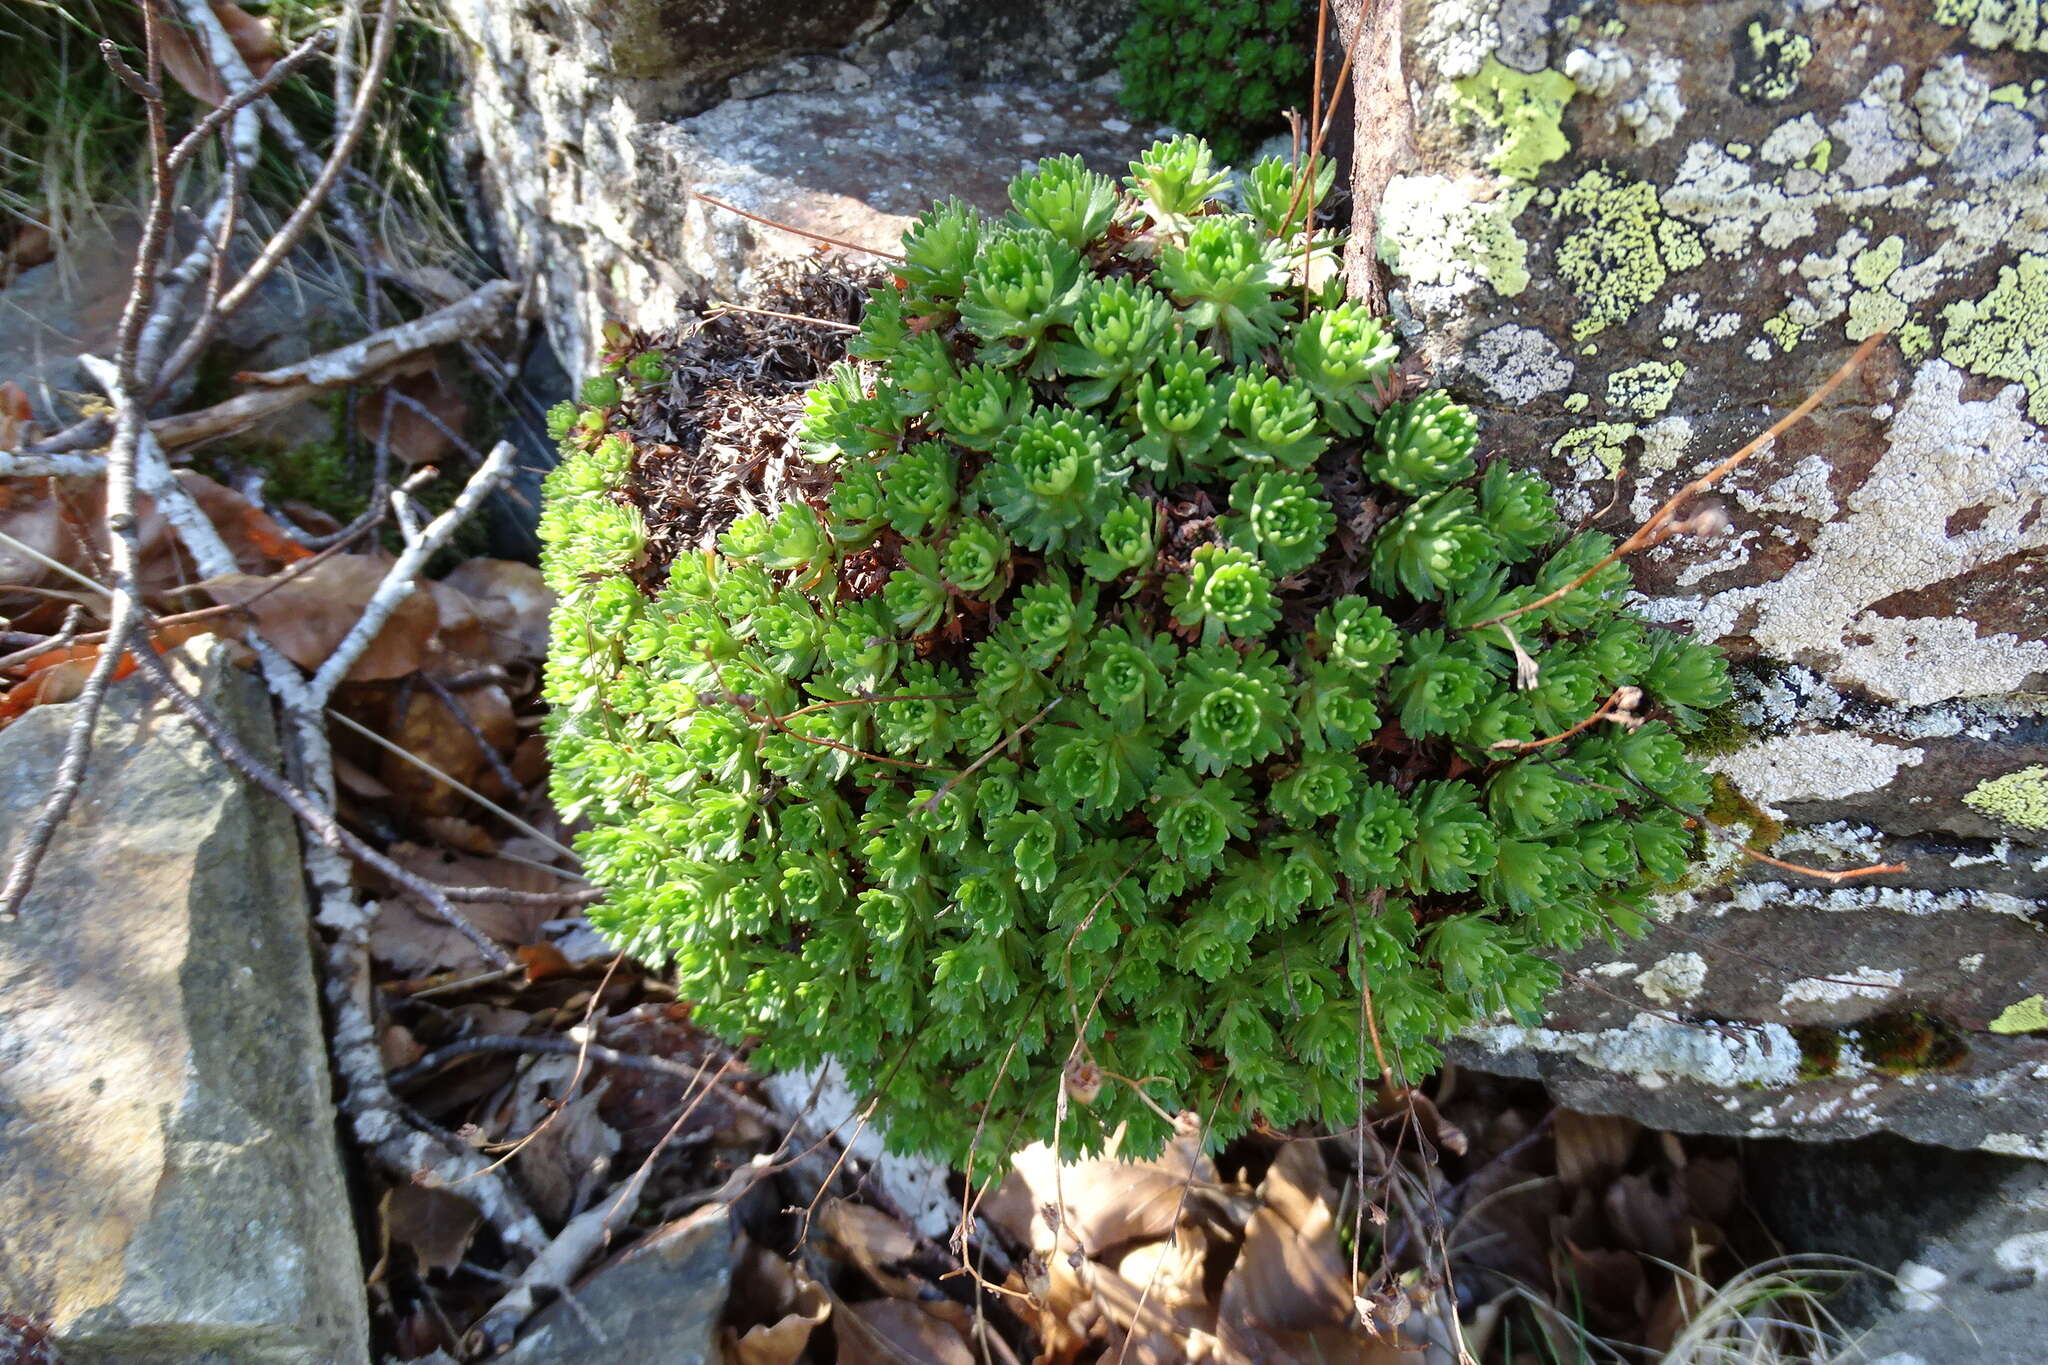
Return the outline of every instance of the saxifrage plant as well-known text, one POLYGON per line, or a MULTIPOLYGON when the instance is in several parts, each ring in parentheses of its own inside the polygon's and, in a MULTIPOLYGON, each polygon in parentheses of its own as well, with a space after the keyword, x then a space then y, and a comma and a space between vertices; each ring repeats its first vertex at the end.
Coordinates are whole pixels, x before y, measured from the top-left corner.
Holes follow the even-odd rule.
POLYGON ((631 356, 556 415, 565 459, 547 482, 544 567, 559 602, 547 682, 557 802, 590 824, 577 846, 609 894, 590 919, 622 949, 671 963, 696 1019, 778 1068, 837 1059, 901 1148, 987 1161, 1051 1132, 1084 1151, 1127 1123, 1126 1152, 1157 1149, 1175 1109, 1201 1113, 1219 1142, 1255 1122, 1350 1124, 1383 1055, 1413 1078, 1432 1068, 1448 1033, 1503 1012, 1531 1020, 1559 973, 1544 953, 1640 925, 1649 890, 1687 871, 1709 785, 1678 737, 1729 694, 1719 656, 1626 610, 1627 567, 1600 563, 1613 541, 1563 529, 1541 479, 1479 456, 1473 416, 1438 392, 1399 399, 1394 335, 1335 282, 1336 237, 1299 228, 1326 185, 1277 160, 1250 170, 1243 214, 1212 201, 1224 175, 1200 141, 1155 144, 1120 186, 1071 159, 1050 159, 1012 184, 1013 213, 995 222, 955 202, 937 205, 908 230, 894 281, 872 291, 851 355, 810 392, 799 439, 836 476, 826 496, 731 520, 715 544, 677 557, 651 595, 634 581, 646 531, 624 491, 635 472, 626 416, 663 371, 659 353, 631 356), (1059 1103, 1074 1058, 1105 1084, 1085 1105, 1059 1103))
POLYGON ((1260 137, 1278 128, 1286 99, 1301 88, 1311 62, 1311 0, 1138 0, 1131 24, 1118 47, 1123 102, 1136 114, 1203 136, 1226 158, 1244 155, 1260 137))

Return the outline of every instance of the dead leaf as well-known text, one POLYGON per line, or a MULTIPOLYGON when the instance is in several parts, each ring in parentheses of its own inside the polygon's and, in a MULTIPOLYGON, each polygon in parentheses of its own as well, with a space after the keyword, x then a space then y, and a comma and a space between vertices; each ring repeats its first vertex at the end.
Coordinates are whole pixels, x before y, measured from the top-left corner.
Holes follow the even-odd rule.
POLYGON ((27 394, 11 380, 0 382, 0 449, 18 449, 28 434, 32 425, 33 413, 27 394))
POLYGON ((358 401, 355 414, 357 429, 366 440, 375 443, 388 431, 391 451, 401 461, 415 466, 442 462, 458 448, 448 433, 461 434, 468 418, 468 405, 459 392, 444 379, 438 364, 430 364, 417 372, 397 374, 384 387, 365 394, 358 401))
POLYGON ((574 964, 552 943, 527 944, 517 948, 514 955, 525 969, 528 983, 537 983, 555 977, 574 974, 574 964))
POLYGON ((1259 1190, 1264 1203, 1247 1223, 1242 1249, 1219 1298, 1219 1314, 1228 1341, 1233 1323, 1286 1331, 1304 1331, 1341 1324, 1353 1314, 1349 1266, 1341 1248, 1330 1200, 1330 1184, 1319 1153, 1312 1143, 1298 1142, 1283 1145, 1259 1190))
MULTIPOLYGON (((455 929, 439 922, 409 894, 386 894, 380 903, 371 934, 371 952, 402 976, 415 977, 459 969, 473 972, 484 965, 475 947, 455 929)), ((559 889, 560 878, 544 870, 502 860, 463 855, 401 842, 388 850, 390 856, 408 870, 437 883, 531 891, 559 889)), ((543 941, 540 926, 556 913, 551 907, 505 905, 499 902, 466 902, 459 907, 470 921, 508 947, 543 941)))
POLYGON ((1687 1249, 1688 1201, 1684 1188, 1667 1172, 1663 1170, 1620 1176, 1605 1188, 1602 1203, 1614 1234, 1622 1247, 1668 1262, 1679 1262, 1687 1249))
MULTIPOLYGON (((165 68, 174 80, 197 100, 218 107, 228 99, 225 84, 195 34, 180 20, 159 27, 159 56, 165 68)), ((272 22, 256 16, 225 0, 213 0, 212 8, 233 45, 254 76, 264 76, 282 52, 272 22)))
MULTIPOLYGON (((1012 1166, 1028 1186, 1035 1208, 1060 1210, 1059 1246, 1070 1250, 1077 1242, 1088 1255, 1127 1241, 1167 1236, 1193 1195, 1221 1191, 1214 1164, 1203 1151, 1192 1121, 1156 1159, 1140 1163, 1101 1158, 1061 1167, 1054 1152, 1044 1144, 1034 1144, 1012 1157, 1012 1166)), ((1054 1251, 1055 1238, 1042 1213, 1034 1224, 1034 1246, 1042 1255, 1054 1251)))
POLYGON ((720 1333, 724 1359, 734 1365, 793 1365, 803 1354, 815 1329, 829 1318, 833 1309, 827 1295, 797 1264, 766 1251, 742 1233, 735 1233, 733 1286, 729 1295, 726 1322, 720 1333))
POLYGON ((422 1269, 451 1271, 460 1265, 482 1216, 471 1202, 450 1190, 435 1186, 409 1184, 392 1186, 380 1202, 380 1218, 387 1248, 393 1244, 408 1247, 422 1269))
POLYGON ((1558 1178, 1569 1187, 1600 1186, 1626 1168, 1641 1129, 1635 1121, 1620 1116, 1588 1115, 1560 1107, 1553 1117, 1553 1135, 1558 1178))
MULTIPOLYGON (((317 669, 355 625, 389 567, 383 556, 339 555, 280 582, 275 577, 244 574, 221 575, 200 585, 218 602, 244 604, 264 635, 295 663, 304 668, 317 669)), ((398 678, 419 670, 440 621, 432 594, 415 591, 403 599, 346 676, 352 682, 398 678)))
POLYGON ((561 1223, 585 1206, 591 1193, 602 1186, 620 1146, 620 1135, 598 1117, 598 1107, 611 1082, 605 1079, 563 1105, 537 1127, 515 1158, 516 1170, 537 1212, 550 1223, 561 1223))
MULTIPOLYGON (((461 716, 435 693, 424 688, 394 689, 382 733, 392 744, 447 778, 496 798, 509 795, 472 728, 501 756, 510 752, 519 739, 509 698, 502 688, 492 684, 451 694, 461 716)), ((470 809, 469 798, 436 774, 381 747, 377 776, 390 790, 398 810, 413 821, 470 809)))
POLYGON ((917 1241, 899 1221, 871 1206, 837 1198, 825 1202, 815 1225, 829 1252, 861 1269, 884 1293, 907 1298, 918 1298, 922 1282, 892 1269, 911 1259, 917 1252, 917 1241))
POLYGON ((975 1357, 961 1331, 910 1302, 887 1298, 848 1305, 837 1319, 840 1338, 840 1365, 975 1365, 975 1357))
POLYGON ((460 564, 441 582, 466 596, 475 606, 490 635, 490 655, 500 663, 545 659, 549 643, 549 616, 554 602, 537 567, 518 561, 479 558, 460 564))

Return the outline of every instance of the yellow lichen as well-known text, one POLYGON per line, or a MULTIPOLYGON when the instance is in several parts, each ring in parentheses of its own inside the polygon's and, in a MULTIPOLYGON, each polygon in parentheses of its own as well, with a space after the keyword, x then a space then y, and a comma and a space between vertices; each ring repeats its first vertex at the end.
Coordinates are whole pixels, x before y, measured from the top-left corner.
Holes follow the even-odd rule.
POLYGON ((2018 381, 2028 388, 2028 415, 2035 423, 2048 424, 2048 255, 2022 254, 2014 265, 2001 268, 1997 285, 1981 300, 1955 302, 1942 311, 1947 328, 1942 353, 1951 363, 1980 376, 2018 381))
POLYGON ((1585 225, 1570 232, 1557 249, 1554 268, 1580 302, 1581 317, 1572 334, 1582 340, 1626 320, 1657 295, 1671 275, 1704 263, 1705 247, 1695 228, 1664 215, 1654 186, 1606 169, 1591 169, 1559 193, 1556 206, 1560 216, 1585 218, 1585 225))
POLYGON ((2035 765, 1982 783, 1962 798, 1965 804, 1987 816, 2025 829, 2048 830, 2048 766, 2035 765))

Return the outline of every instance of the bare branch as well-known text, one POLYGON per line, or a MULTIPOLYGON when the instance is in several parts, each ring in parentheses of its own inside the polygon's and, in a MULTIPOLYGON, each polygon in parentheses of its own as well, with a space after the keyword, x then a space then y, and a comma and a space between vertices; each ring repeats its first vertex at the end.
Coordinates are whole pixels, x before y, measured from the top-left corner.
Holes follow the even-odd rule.
POLYGON ((416 578, 429 560, 509 474, 517 451, 509 442, 499 441, 453 503, 404 547, 367 603, 357 623, 338 644, 307 685, 310 704, 321 708, 400 604, 416 589, 416 578))

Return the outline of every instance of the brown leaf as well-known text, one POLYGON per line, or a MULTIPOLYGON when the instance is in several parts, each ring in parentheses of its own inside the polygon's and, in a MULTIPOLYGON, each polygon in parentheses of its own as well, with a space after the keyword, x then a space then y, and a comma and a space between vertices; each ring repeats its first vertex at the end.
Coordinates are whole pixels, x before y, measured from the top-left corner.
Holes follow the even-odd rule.
POLYGON ((858 1267, 886 1294, 917 1299, 923 1282, 893 1270, 916 1254, 917 1241, 900 1222, 872 1206, 836 1198, 827 1201, 819 1213, 817 1228, 833 1255, 858 1267))
MULTIPOLYGON (((380 902, 371 935, 372 954, 405 977, 424 976, 443 971, 481 969, 482 961, 475 948, 455 929, 439 922, 411 894, 387 894, 380 902)), ((500 887, 511 890, 557 890, 563 882, 548 871, 498 859, 477 857, 401 843, 387 851, 401 866, 433 882, 451 885, 500 887)), ((515 906, 497 902, 470 902, 458 907, 471 921, 502 943, 514 947, 542 940, 539 926, 558 912, 554 907, 515 906)))
POLYGON ((1636 1122, 1625 1117, 1583 1114, 1559 1107, 1554 1116, 1553 1131, 1558 1178, 1567 1186, 1602 1186, 1627 1166, 1641 1128, 1636 1122))
POLYGON ((743 1233, 734 1234, 734 1276, 721 1338, 724 1359, 732 1365, 792 1365, 802 1356, 815 1329, 831 1315, 831 1303, 823 1289, 810 1279, 797 1264, 763 1250, 743 1233))
POLYGON ((400 755, 381 749, 377 776, 392 791, 395 804, 404 815, 415 820, 470 810, 469 799, 442 777, 496 797, 507 796, 490 758, 471 731, 473 726, 500 755, 508 754, 519 738, 509 698, 499 686, 487 685, 452 694, 460 716, 436 694, 423 688, 395 690, 382 733, 392 744, 436 771, 430 772, 400 755))
MULTIPOLYGON (((388 568, 381 556, 343 555, 316 565, 273 587, 276 577, 245 574, 220 575, 201 584, 217 602, 243 604, 265 634, 286 656, 303 668, 316 669, 352 629, 388 568)), ((393 679, 415 672, 425 658, 439 621, 432 594, 415 591, 403 599, 347 675, 349 681, 393 679)))
POLYGON ((551 943, 528 944, 517 948, 514 955, 526 971, 526 978, 529 983, 538 983, 554 977, 574 974, 575 967, 561 951, 551 943))
POLYGON ((961 1331, 911 1302, 886 1298, 846 1306, 837 1320, 840 1339, 840 1365, 975 1365, 975 1357, 961 1331))
POLYGON ((27 394, 11 380, 0 382, 0 449, 15 449, 20 445, 32 422, 33 414, 27 394))
POLYGON ((1328 1176, 1314 1144, 1299 1141, 1282 1147, 1259 1190, 1264 1202, 1247 1224, 1242 1249, 1223 1287, 1218 1304, 1219 1323, 1226 1345, 1243 1341, 1239 1349, 1256 1358, 1262 1353, 1251 1345, 1267 1332, 1303 1332, 1345 1324, 1353 1315, 1349 1264, 1341 1246, 1330 1201, 1328 1176))
POLYGON ((515 1168, 538 1213, 549 1222, 560 1223, 579 1210, 592 1191, 600 1187, 620 1146, 620 1135, 598 1117, 598 1108, 610 1081, 601 1082, 563 1105, 539 1124, 518 1151, 515 1168))
POLYGON ((380 1216, 387 1247, 394 1244, 409 1248, 423 1269, 451 1271, 460 1264, 482 1216, 472 1203, 452 1191, 441 1187, 409 1184, 392 1186, 380 1202, 380 1216))
MULTIPOLYGON (((1046 1144, 1035 1144, 1012 1157, 1012 1165, 1028 1187, 1036 1209, 1061 1208, 1059 1246, 1070 1251, 1077 1242, 1089 1255, 1122 1242, 1166 1236, 1195 1194, 1220 1189, 1213 1163, 1204 1152, 1191 1122, 1157 1158, 1143 1163, 1106 1159, 1079 1162, 1060 1169, 1056 1156, 1046 1144)), ((1054 1234, 1041 1213, 1034 1225, 1034 1247, 1043 1254, 1054 1249, 1054 1234)))
POLYGON ((366 440, 375 443, 385 433, 387 418, 391 452, 404 463, 416 466, 444 461, 457 448, 447 433, 461 434, 468 418, 468 405, 459 392, 444 379, 436 363, 414 373, 403 373, 390 380, 383 388, 364 394, 358 401, 355 414, 357 429, 366 440))
MULTIPOLYGON (((224 83, 195 34, 182 21, 163 24, 159 30, 159 55, 167 72, 196 99, 217 107, 226 101, 227 93, 224 83)), ((212 7, 237 52, 257 78, 266 74, 282 51, 270 20, 260 18, 224 0, 213 0, 212 7)))
POLYGON ((460 565, 441 582, 469 598, 489 635, 489 657, 500 663, 544 659, 549 645, 549 616, 554 602, 537 567, 518 561, 475 558, 460 565))
POLYGON ((1665 1171, 1618 1176, 1605 1190, 1602 1203, 1618 1242, 1624 1247, 1666 1261, 1681 1261, 1688 1245, 1688 1201, 1683 1187, 1665 1171))

